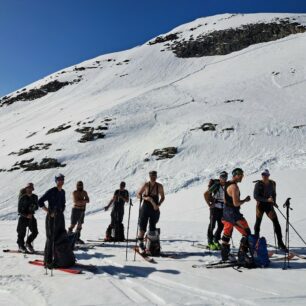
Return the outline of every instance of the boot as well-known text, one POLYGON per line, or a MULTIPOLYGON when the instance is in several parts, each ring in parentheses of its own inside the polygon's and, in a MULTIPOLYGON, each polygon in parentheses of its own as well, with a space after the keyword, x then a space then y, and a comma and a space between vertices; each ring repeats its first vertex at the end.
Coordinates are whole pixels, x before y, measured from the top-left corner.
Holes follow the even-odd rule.
POLYGON ((139 246, 138 244, 139 248, 139 252, 141 253, 145 253, 146 250, 143 240, 139 240, 139 246))
POLYGON ((29 253, 34 253, 35 252, 33 247, 31 243, 29 242, 26 243, 26 248, 29 253))
POLYGON ((281 239, 279 242, 278 240, 278 247, 279 249, 284 251, 287 252, 288 252, 288 250, 286 246, 281 239))
POLYGON ((19 245, 18 250, 19 252, 23 253, 27 253, 27 250, 24 245, 19 245))
POLYGON ((227 261, 229 258, 230 249, 230 245, 226 244, 221 244, 221 255, 222 261, 227 261))

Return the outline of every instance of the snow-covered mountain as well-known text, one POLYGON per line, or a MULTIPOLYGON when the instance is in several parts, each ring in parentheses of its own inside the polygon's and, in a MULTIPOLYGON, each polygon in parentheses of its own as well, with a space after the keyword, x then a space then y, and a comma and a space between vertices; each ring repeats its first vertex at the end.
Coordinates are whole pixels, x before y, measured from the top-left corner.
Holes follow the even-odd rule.
POLYGON ((77 180, 82 179, 91 195, 92 201, 88 211, 99 210, 121 180, 127 181, 128 190, 135 191, 145 179, 150 169, 156 169, 169 194, 192 185, 198 185, 221 170, 241 166, 248 174, 255 173, 266 167, 276 169, 305 167, 306 155, 305 137, 306 133, 306 90, 306 15, 284 14, 265 14, 237 15, 226 14, 194 20, 131 50, 100 56, 57 72, 0 99, 0 141, 1 147, 0 170, 0 185, 2 197, 0 215, 1 219, 16 218, 16 193, 27 181, 33 181, 39 195, 52 184, 55 173, 62 172, 67 176, 66 189, 71 191, 77 180), (32 171, 22 170, 57 166, 61 164, 66 167, 32 171), (155 150, 172 147, 168 150, 151 155, 155 150))
MULTIPOLYGON (((226 14, 195 20, 130 50, 101 56, 55 73, 0 99, 0 188, 1 192, 0 209, 0 305, 235 305, 305 305, 305 260, 294 257, 290 269, 283 271, 282 255, 278 254, 269 268, 237 271, 233 269, 194 269, 192 265, 199 265, 220 259, 220 255, 193 247, 193 243, 205 241, 210 211, 203 202, 203 189, 209 177, 215 177, 221 169, 230 171, 237 166, 242 167, 246 174, 241 186, 242 197, 252 194, 254 186, 252 181, 259 178, 260 170, 268 167, 277 183, 277 203, 282 204, 289 195, 292 199, 291 223, 303 237, 306 229, 305 207, 306 115, 306 14, 262 14, 240 15, 226 14), (103 236, 110 219, 109 214, 101 210, 121 180, 127 181, 127 188, 133 195, 152 169, 156 169, 166 191, 166 200, 162 206, 160 220, 162 252, 176 252, 178 258, 156 258, 157 264, 150 264, 137 256, 135 262, 133 250, 128 251, 128 262, 123 244, 109 244, 86 251, 75 251, 78 262, 96 265, 97 274, 73 275, 54 270, 54 277, 47 277, 43 269, 28 264, 29 256, 1 252, 5 248, 16 249, 17 192, 29 181, 34 182, 38 196, 52 186, 54 175, 60 171, 66 175, 65 189, 67 194, 66 225, 68 226, 71 207, 70 195, 77 180, 83 180, 90 197, 81 239, 96 239, 103 236)), ((41 209, 37 213, 39 233, 34 245, 37 250, 42 250, 45 242, 44 213, 41 209)), ((252 230, 255 220, 255 203, 253 199, 241 208, 252 230)), ((261 233, 269 243, 274 243, 272 222, 265 216, 262 223, 261 233)), ((138 204, 133 197, 134 205, 131 210, 130 237, 135 238, 137 228, 138 204)), ((296 252, 305 253, 304 243, 290 228, 290 242, 296 252)), ((233 241, 237 247, 241 235, 234 232, 233 241)), ((284 234, 284 219, 277 211, 284 234)), ((127 209, 124 222, 127 229, 127 209)))

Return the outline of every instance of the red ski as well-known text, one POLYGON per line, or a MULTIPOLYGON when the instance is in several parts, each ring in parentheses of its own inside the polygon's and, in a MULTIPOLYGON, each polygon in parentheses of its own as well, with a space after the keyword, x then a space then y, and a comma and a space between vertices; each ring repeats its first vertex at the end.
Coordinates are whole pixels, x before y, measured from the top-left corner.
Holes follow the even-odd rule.
MULTIPOLYGON (((80 269, 76 268, 54 268, 54 270, 57 270, 62 271, 67 273, 76 274, 81 274, 84 272, 80 269)), ((36 260, 32 261, 29 261, 29 263, 33 265, 40 266, 44 267, 44 262, 40 260, 36 260)))

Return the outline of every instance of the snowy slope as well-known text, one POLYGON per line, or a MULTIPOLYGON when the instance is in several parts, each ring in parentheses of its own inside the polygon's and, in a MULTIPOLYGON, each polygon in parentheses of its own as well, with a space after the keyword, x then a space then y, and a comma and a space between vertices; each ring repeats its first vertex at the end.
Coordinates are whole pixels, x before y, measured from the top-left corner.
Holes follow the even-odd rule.
MULTIPOLYGON (((303 233, 306 229, 303 201, 306 197, 302 182, 305 175, 306 98, 306 33, 300 33, 274 41, 253 45, 228 55, 190 58, 178 58, 162 44, 145 44, 126 51, 101 56, 55 73, 26 87, 26 91, 37 88, 56 80, 60 82, 81 80, 33 101, 20 101, 0 108, 0 169, 10 170, 16 162, 33 158, 38 162, 45 157, 56 158, 67 166, 63 168, 27 172, 19 170, 0 173, 1 198, 0 203, 0 242, 2 248, 15 246, 17 192, 28 181, 34 182, 38 196, 53 185, 53 176, 60 171, 66 175, 65 187, 68 200, 66 214, 68 223, 71 205, 70 195, 77 180, 82 179, 91 199, 84 232, 85 237, 96 238, 103 235, 109 219, 109 213, 100 212, 121 180, 125 180, 132 195, 145 180, 149 170, 156 169, 168 195, 161 216, 162 238, 175 241, 163 243, 165 251, 196 252, 179 260, 161 259, 157 266, 151 267, 141 261, 124 263, 124 248, 106 248, 78 254, 78 259, 100 265, 100 275, 77 277, 74 283, 70 285, 71 276, 56 273, 56 282, 43 276, 43 272, 35 267, 27 267, 25 259, 18 255, 12 256, 3 255, 1 269, 0 305, 28 305, 30 300, 36 305, 53 305, 64 299, 66 305, 131 304, 135 303, 158 304, 258 305, 288 304, 294 296, 294 304, 304 304, 305 263, 298 261, 284 279, 284 272, 280 270, 281 264, 276 264, 272 269, 239 273, 231 269, 220 273, 192 270, 191 265, 216 258, 206 257, 191 246, 192 241, 204 241, 208 214, 202 203, 202 193, 208 179, 224 169, 228 171, 239 165, 246 171, 246 181, 242 187, 243 194, 252 194, 252 182, 266 166, 274 173, 278 182, 280 202, 284 202, 287 196, 292 196, 296 207, 293 216, 297 229, 303 233), (105 138, 85 143, 77 142, 83 136, 74 130, 85 126, 96 128, 100 126, 106 127, 105 138), (178 147, 178 154, 171 159, 159 160, 151 156, 153 150, 171 146, 178 147), (52 144, 47 150, 35 151, 19 156, 9 154, 39 143, 52 144), (68 129, 47 135, 48 131, 63 124, 72 125, 68 129), (216 131, 202 131, 199 127, 205 123, 216 124, 216 131), (28 289, 31 293, 25 300, 22 293, 28 289), (232 280, 237 278, 237 284, 232 284, 232 280)), ((277 19, 287 18, 306 25, 306 15, 282 14, 265 14, 235 15, 225 14, 199 19, 181 26, 164 35, 177 33, 179 42, 190 37, 255 23, 268 23, 277 19)), ((36 247, 42 248, 44 240, 43 213, 38 212, 40 232, 36 247)), ((254 221, 254 202, 244 209, 251 226, 254 221)), ((268 239, 273 242, 270 223, 264 220, 263 229, 268 239)), ((137 217, 137 204, 132 211, 133 236, 137 217)), ((297 237, 292 235, 295 246, 303 246, 297 237)))

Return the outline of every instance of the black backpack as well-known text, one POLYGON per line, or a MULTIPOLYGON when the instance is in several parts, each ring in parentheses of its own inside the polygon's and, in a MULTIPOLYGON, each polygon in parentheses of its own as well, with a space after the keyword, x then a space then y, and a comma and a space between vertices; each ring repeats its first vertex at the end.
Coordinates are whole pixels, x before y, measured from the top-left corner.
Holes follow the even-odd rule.
POLYGON ((106 232, 106 239, 109 241, 125 241, 124 226, 121 222, 120 224, 119 224, 114 225, 114 226, 110 224, 107 229, 106 232))
POLYGON ((54 265, 57 267, 67 268, 73 266, 75 263, 75 257, 73 252, 72 249, 71 243, 66 232, 62 232, 62 233, 57 239, 55 242, 54 247, 54 265))

